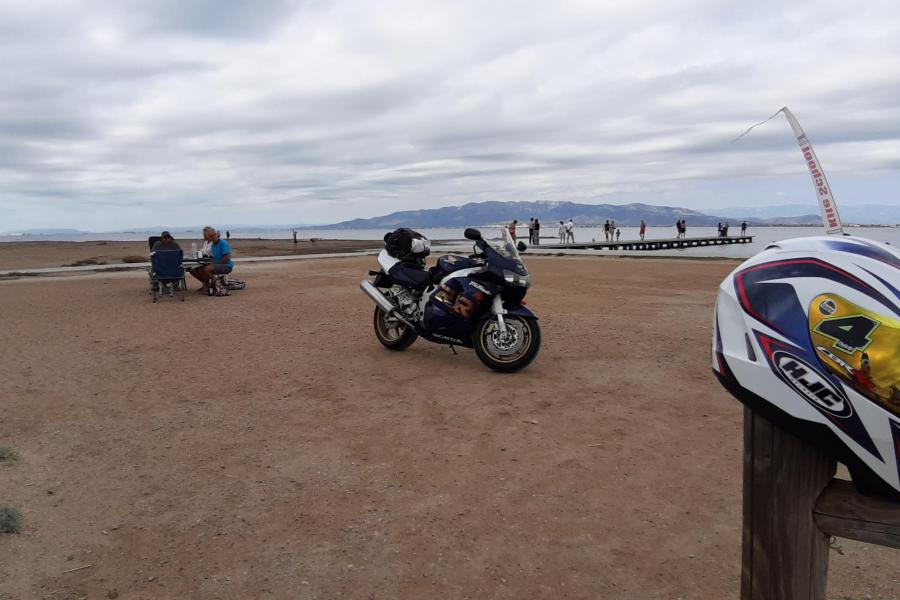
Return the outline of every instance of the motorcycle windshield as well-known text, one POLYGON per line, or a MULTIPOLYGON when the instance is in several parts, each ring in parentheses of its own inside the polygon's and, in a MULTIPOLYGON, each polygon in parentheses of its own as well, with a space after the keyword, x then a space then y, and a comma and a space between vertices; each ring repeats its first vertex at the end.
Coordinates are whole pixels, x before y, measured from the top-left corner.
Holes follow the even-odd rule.
POLYGON ((514 261, 521 262, 518 250, 514 241, 507 228, 505 227, 501 227, 501 243, 498 245, 494 245, 494 248, 504 257, 514 261))

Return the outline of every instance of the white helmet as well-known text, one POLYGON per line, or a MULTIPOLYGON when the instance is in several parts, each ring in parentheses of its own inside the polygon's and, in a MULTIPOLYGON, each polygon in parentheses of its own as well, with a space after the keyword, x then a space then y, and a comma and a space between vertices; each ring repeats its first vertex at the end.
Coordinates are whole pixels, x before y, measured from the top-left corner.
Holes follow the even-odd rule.
POLYGON ((738 267, 721 283, 716 306, 712 353, 713 369, 723 386, 744 403, 802 438, 814 443, 848 466, 858 488, 865 493, 882 493, 900 499, 900 252, 890 245, 855 237, 810 237, 777 242, 738 267))

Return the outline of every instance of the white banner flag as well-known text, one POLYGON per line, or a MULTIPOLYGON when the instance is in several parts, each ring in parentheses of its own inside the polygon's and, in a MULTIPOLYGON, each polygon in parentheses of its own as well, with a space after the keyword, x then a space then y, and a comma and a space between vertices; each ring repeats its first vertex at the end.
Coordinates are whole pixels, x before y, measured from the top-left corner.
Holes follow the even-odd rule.
POLYGON ((768 119, 749 128, 734 141, 738 140, 755 127, 772 119, 779 113, 783 113, 787 119, 797 140, 807 166, 811 175, 818 200, 823 221, 827 234, 842 234, 843 230, 834 197, 823 170, 815 153, 804 131, 788 107, 783 107, 768 119))

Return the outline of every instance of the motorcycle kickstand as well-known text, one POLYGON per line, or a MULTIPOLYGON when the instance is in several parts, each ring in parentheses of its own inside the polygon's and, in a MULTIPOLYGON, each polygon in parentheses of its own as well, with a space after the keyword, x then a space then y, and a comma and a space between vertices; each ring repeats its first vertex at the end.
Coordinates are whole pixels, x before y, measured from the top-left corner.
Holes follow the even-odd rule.
POLYGON ((451 351, 452 351, 454 355, 458 355, 453 344, 449 344, 449 347, 451 351))

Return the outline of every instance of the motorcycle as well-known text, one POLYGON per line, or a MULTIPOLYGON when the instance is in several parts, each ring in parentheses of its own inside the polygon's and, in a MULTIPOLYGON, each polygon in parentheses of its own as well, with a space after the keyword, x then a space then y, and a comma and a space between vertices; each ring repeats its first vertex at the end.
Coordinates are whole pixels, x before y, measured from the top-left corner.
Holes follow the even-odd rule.
POLYGON ((530 276, 518 253, 527 249, 523 241, 516 245, 506 228, 501 228, 501 243, 495 246, 485 241, 479 230, 470 228, 464 231, 465 238, 474 242, 473 254, 469 256, 453 255, 441 256, 434 267, 425 270, 423 255, 417 260, 394 256, 386 248, 377 255, 381 270, 368 272, 375 280, 363 280, 359 286, 374 302, 374 332, 379 342, 390 350, 400 351, 406 349, 419 337, 436 343, 473 348, 481 361, 490 368, 502 372, 513 372, 524 368, 535 359, 541 344, 541 334, 537 316, 524 305, 524 299, 531 282, 530 276))

